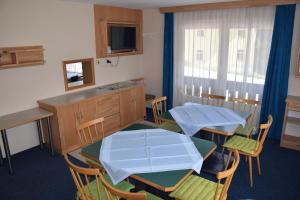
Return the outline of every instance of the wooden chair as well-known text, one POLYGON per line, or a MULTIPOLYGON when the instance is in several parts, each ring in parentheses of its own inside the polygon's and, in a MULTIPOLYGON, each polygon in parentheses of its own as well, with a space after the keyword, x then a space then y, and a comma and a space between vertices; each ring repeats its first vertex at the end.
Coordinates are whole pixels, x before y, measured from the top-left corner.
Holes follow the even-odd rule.
MULTIPOLYGON (((205 105, 209 105, 222 107, 224 106, 224 102, 226 98, 225 96, 215 95, 210 94, 206 93, 202 93, 201 96, 201 103, 205 105)), ((220 143, 220 137, 218 134, 218 143, 220 143)), ((214 134, 212 134, 212 141, 214 141, 214 134)))
POLYGON ((172 123, 173 122, 168 122, 160 120, 159 117, 161 115, 167 112, 166 107, 166 99, 167 99, 164 95, 163 97, 159 97, 153 100, 151 104, 152 104, 152 109, 155 123, 159 126, 157 127, 164 129, 175 132, 181 132, 181 128, 177 125, 175 121, 172 123))
POLYGON ((150 193, 143 191, 139 191, 138 193, 128 192, 122 191, 114 187, 110 184, 107 181, 103 176, 104 175, 100 174, 100 178, 105 190, 106 196, 108 200, 112 200, 115 199, 119 200, 119 199, 138 200, 162 200, 162 199, 150 193))
POLYGON ((103 179, 104 180, 111 185, 111 187, 127 192, 134 188, 134 185, 133 185, 126 181, 123 181, 116 185, 117 186, 112 186, 113 185, 108 175, 107 174, 103 176, 101 173, 100 169, 94 168, 85 168, 78 166, 74 164, 69 160, 67 155, 65 153, 64 157, 67 163, 73 179, 77 189, 76 198, 76 199, 89 200, 100 199, 104 200, 108 199, 106 195, 106 192, 101 180, 103 179))
MULTIPOLYGON (((238 150, 241 155, 245 155, 249 164, 249 170, 250 186, 253 187, 252 166, 252 157, 256 158, 257 160, 258 173, 259 175, 261 174, 260 161, 259 156, 263 148, 263 145, 270 127, 271 127, 273 120, 272 116, 270 115, 269 114, 268 120, 266 124, 261 124, 260 126, 260 130, 258 136, 256 140, 235 135, 226 142, 223 146, 229 150, 229 155, 231 155, 232 151, 237 150, 238 150)), ((228 164, 227 162, 226 167, 227 169, 228 164)))
POLYGON ((236 131, 236 134, 242 136, 249 138, 252 136, 252 133, 255 129, 255 125, 259 103, 259 101, 250 99, 232 98, 231 100, 233 104, 233 110, 243 113, 244 112, 252 113, 250 114, 252 115, 248 118, 247 123, 245 126, 245 127, 240 126, 236 131))
MULTIPOLYGON (((170 194, 171 197, 176 199, 185 200, 195 199, 200 200, 225 200, 227 197, 227 193, 229 188, 235 171, 239 163, 240 159, 238 151, 234 150, 234 159, 230 169, 217 173, 216 177, 218 181, 214 182, 195 175, 192 175, 185 180, 177 189, 170 194), (223 184, 220 182, 224 180, 223 184)), ((231 153, 227 160, 230 160, 231 156, 231 153)))
POLYGON ((104 117, 96 119, 80 124, 77 124, 76 129, 77 129, 77 133, 82 146, 86 146, 87 145, 95 142, 103 138, 104 138, 104 131, 103 127, 104 117))
MULTIPOLYGON (((90 121, 81 124, 77 123, 76 127, 78 136, 82 147, 100 140, 100 139, 104 138, 104 132, 103 125, 104 119, 103 117, 90 121)), ((90 159, 88 159, 86 158, 85 160, 90 167, 99 168, 103 168, 101 164, 90 159)))
POLYGON ((224 106, 225 96, 215 95, 206 93, 202 93, 201 96, 201 103, 207 105, 217 106, 222 107, 224 106))

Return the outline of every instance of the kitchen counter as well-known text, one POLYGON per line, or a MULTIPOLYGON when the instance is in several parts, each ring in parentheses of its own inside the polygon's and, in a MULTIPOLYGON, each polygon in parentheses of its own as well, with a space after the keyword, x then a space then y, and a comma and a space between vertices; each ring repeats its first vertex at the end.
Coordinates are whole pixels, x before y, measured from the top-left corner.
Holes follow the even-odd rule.
POLYGON ((45 104, 56 107, 74 103, 84 100, 96 97, 100 95, 111 94, 115 93, 132 88, 141 86, 145 86, 143 82, 131 81, 125 81, 117 83, 102 86, 93 88, 91 89, 81 91, 62 95, 45 99, 39 100, 38 103, 41 104, 45 104))

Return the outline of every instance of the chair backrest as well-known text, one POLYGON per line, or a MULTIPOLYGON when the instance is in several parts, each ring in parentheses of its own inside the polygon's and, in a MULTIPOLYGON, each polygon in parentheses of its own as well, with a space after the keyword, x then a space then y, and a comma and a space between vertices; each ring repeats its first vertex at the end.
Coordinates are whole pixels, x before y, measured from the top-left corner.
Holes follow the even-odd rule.
POLYGON ((147 200, 146 193, 139 193, 127 192, 121 191, 111 186, 104 178, 102 174, 100 174, 100 178, 105 190, 106 196, 108 200, 117 199, 117 200, 121 199, 136 200, 147 200))
POLYGON ((101 195, 100 175, 101 175, 100 169, 94 168, 86 168, 80 167, 72 163, 68 158, 67 154, 65 154, 64 157, 67 163, 72 176, 73 180, 80 195, 80 199, 85 200, 100 199, 101 195), (97 193, 96 194, 92 192, 91 180, 95 180, 97 189, 97 193))
POLYGON ((82 146, 87 146, 85 145, 93 143, 103 138, 104 136, 104 130, 103 125, 104 119, 103 117, 90 121, 81 124, 77 124, 76 126, 77 132, 78 135, 82 146))
POLYGON ((231 100, 233 104, 233 110, 235 110, 241 112, 247 112, 251 113, 251 115, 247 121, 247 123, 254 125, 256 124, 254 124, 256 120, 258 108, 260 102, 256 100, 251 99, 233 98, 231 100))
POLYGON ((210 94, 206 93, 202 93, 201 96, 201 103, 203 104, 216 106, 223 107, 224 103, 226 97, 224 96, 210 94))
POLYGON ((166 112, 166 103, 167 97, 165 96, 161 97, 159 97, 155 99, 151 102, 152 106, 153 115, 154 117, 155 123, 159 124, 162 123, 158 120, 158 116, 162 114, 164 112, 166 112))
POLYGON ((273 121, 273 117, 270 115, 269 114, 267 123, 263 124, 260 124, 260 128, 258 136, 256 140, 256 152, 260 152, 262 150, 264 142, 268 133, 269 129, 271 126, 273 121))
MULTIPOLYGON (((214 200, 216 200, 217 196, 217 192, 219 187, 220 187, 221 181, 225 179, 225 181, 219 197, 220 200, 225 199, 226 199, 228 190, 230 186, 233 176, 236 170, 240 160, 240 158, 239 154, 237 150, 234 150, 233 157, 234 155, 234 159, 230 168, 224 171, 220 172, 218 172, 216 176, 218 180, 217 187, 216 185, 216 190, 214 198, 214 200)), ((227 159, 231 159, 229 156, 227 159)))

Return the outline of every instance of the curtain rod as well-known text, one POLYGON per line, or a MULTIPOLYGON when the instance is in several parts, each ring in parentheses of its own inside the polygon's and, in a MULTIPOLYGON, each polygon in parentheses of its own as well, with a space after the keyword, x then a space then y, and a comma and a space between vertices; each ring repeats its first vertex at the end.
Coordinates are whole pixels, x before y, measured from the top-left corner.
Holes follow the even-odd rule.
POLYGON ((161 13, 180 12, 185 12, 203 10, 209 10, 224 9, 243 8, 248 7, 269 6, 281 5, 294 4, 300 3, 300 0, 241 0, 237 1, 224 2, 210 3, 195 4, 189 5, 175 6, 167 7, 161 7, 160 10, 161 13))

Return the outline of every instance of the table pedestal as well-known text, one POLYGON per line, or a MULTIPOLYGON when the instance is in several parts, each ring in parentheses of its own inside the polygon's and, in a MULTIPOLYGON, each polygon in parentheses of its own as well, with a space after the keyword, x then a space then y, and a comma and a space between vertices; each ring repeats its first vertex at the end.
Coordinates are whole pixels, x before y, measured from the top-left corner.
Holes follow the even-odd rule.
MULTIPOLYGON (((204 172, 215 175, 219 172, 224 171, 227 159, 228 159, 228 155, 224 153, 223 154, 219 152, 216 151, 212 153, 212 155, 207 158, 203 164, 201 170, 204 172)), ((233 155, 230 160, 229 166, 230 166, 234 159, 233 160, 233 155)))

